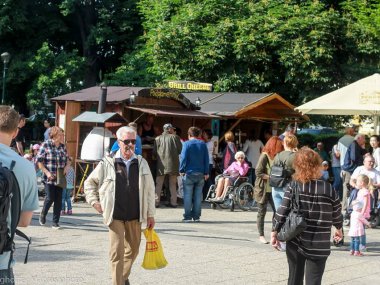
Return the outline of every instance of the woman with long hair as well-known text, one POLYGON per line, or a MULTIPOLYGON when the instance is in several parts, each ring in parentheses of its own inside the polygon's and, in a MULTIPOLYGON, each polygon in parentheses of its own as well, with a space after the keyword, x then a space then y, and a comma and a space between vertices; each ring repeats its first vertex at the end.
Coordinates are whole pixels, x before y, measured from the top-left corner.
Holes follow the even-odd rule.
POLYGON ((267 142, 264 147, 257 163, 255 170, 256 177, 254 189, 254 195, 258 206, 257 221, 257 226, 259 234, 259 239, 262 243, 266 244, 270 243, 265 239, 264 232, 264 222, 268 201, 275 213, 275 209, 271 193, 272 189, 268 183, 270 170, 272 166, 275 155, 283 150, 283 145, 281 141, 278 136, 272 136, 267 142))
POLYGON ((341 205, 338 196, 332 187, 331 184, 321 179, 321 158, 316 152, 308 148, 304 147, 296 152, 293 165, 295 170, 293 177, 293 182, 289 184, 285 193, 284 198, 273 220, 273 226, 271 238, 271 243, 274 248, 279 249, 280 243, 277 236, 291 210, 292 204, 291 202, 294 191, 297 190, 299 194, 299 209, 302 213, 307 223, 306 229, 300 234, 287 242, 286 248, 286 252, 289 268, 288 285, 303 284, 304 276, 307 284, 321 284, 326 262, 330 252, 331 227, 334 225, 336 229, 334 239, 339 242, 342 238, 342 220, 341 205))

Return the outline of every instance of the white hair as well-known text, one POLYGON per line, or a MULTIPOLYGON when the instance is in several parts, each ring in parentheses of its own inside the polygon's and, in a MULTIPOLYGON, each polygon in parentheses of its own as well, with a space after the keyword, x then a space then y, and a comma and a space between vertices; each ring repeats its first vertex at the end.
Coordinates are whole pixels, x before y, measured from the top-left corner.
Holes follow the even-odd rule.
POLYGON ((354 139, 356 140, 360 138, 360 137, 364 137, 365 139, 365 135, 363 134, 358 133, 355 137, 354 139))
POLYGON ((121 127, 117 130, 116 135, 117 139, 120 140, 123 134, 127 133, 131 133, 135 135, 136 137, 136 130, 134 128, 126 126, 122 126, 124 127, 121 127))
POLYGON ((240 151, 236 152, 236 153, 234 157, 236 159, 239 157, 243 157, 243 159, 245 159, 245 155, 243 151, 240 151))

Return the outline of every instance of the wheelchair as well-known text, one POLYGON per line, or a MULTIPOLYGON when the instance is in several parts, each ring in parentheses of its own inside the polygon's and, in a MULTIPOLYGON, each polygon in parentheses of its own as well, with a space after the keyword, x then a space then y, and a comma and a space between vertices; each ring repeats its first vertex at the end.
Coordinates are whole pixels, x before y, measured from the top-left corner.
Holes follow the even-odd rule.
POLYGON ((254 191, 252 184, 248 182, 249 177, 245 176, 239 176, 234 182, 232 186, 228 186, 226 193, 222 197, 221 201, 212 201, 216 194, 215 190, 219 179, 223 177, 222 173, 215 178, 215 184, 211 185, 207 194, 205 201, 210 203, 212 209, 216 209, 217 205, 222 209, 226 209, 230 208, 230 211, 234 211, 236 205, 243 211, 253 210, 256 205, 256 202, 253 195, 254 191))

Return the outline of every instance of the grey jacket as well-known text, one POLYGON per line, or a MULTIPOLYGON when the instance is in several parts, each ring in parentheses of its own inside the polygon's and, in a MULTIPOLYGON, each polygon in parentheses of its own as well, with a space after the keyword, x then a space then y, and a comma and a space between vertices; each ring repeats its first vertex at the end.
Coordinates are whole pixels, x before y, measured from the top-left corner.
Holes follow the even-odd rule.
MULTIPOLYGON (((86 180, 84 184, 84 190, 86 197, 86 201, 92 206, 95 202, 100 202, 103 212, 103 221, 107 226, 111 224, 113 220, 113 216, 115 197, 115 182, 116 176, 114 164, 114 158, 108 157, 104 157, 99 163, 86 180)), ((139 184, 140 222, 146 222, 148 217, 153 217, 155 213, 155 188, 150 169, 146 160, 139 155, 137 155, 139 167, 139 184)))
POLYGON ((175 175, 179 176, 179 155, 181 154, 182 146, 180 139, 177 135, 168 133, 166 130, 161 135, 156 138, 154 144, 153 154, 157 160, 157 175, 163 175, 168 174, 175 175))

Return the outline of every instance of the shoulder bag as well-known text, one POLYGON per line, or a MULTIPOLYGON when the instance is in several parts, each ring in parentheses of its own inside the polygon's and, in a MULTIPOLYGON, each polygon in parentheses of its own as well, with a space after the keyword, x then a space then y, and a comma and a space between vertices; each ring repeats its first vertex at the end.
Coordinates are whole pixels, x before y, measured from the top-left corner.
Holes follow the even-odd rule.
POLYGON ((278 240, 283 242, 291 240, 300 234, 306 229, 307 225, 306 219, 304 217, 302 211, 299 206, 299 189, 297 182, 293 182, 289 186, 291 190, 291 208, 286 220, 278 233, 277 238, 278 240))
POLYGON ((59 188, 65 189, 67 186, 66 178, 64 172, 64 168, 58 168, 57 171, 57 175, 56 186, 61 187, 59 188))

